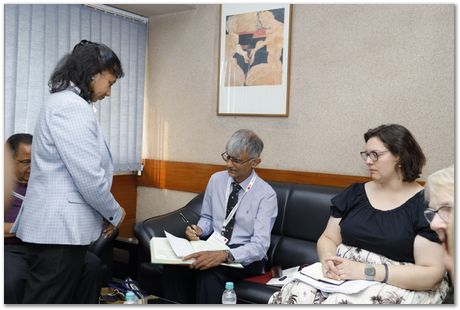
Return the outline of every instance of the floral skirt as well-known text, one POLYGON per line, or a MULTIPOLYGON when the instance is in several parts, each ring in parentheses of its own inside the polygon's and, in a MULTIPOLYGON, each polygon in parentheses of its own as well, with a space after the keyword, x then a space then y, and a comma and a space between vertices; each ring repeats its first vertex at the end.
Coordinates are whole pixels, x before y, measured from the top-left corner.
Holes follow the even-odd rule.
MULTIPOLYGON (((355 294, 327 293, 321 291, 297 279, 291 281, 283 286, 280 291, 276 292, 270 297, 269 304, 440 304, 445 297, 449 288, 446 274, 441 283, 434 291, 414 291, 393 286, 389 284, 379 282, 355 294)), ((337 256, 363 263, 378 264, 386 263, 396 265, 411 265, 411 263, 398 262, 387 258, 384 256, 358 248, 341 244, 337 250, 337 256)))

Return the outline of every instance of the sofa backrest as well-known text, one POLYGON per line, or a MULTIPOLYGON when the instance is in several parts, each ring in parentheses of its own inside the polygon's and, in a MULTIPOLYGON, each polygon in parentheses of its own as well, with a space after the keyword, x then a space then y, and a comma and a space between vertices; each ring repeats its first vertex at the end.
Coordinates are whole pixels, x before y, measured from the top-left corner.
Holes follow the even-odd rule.
POLYGON ((282 266, 285 268, 305 264, 310 264, 318 261, 316 249, 316 242, 326 227, 330 214, 331 199, 343 189, 329 186, 308 185, 274 182, 269 182, 277 194, 278 202, 278 216, 272 231, 271 244, 267 254, 269 266, 282 266))

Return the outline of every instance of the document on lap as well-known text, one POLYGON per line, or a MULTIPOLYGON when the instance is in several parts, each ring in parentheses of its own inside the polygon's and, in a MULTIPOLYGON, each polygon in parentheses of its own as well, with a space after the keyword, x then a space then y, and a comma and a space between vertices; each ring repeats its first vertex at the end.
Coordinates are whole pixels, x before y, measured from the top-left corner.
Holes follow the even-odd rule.
POLYGON ((315 288, 320 290, 326 293, 337 293, 352 294, 357 293, 370 286, 379 283, 375 281, 359 280, 355 280, 337 281, 332 279, 326 278, 325 282, 322 274, 321 265, 319 262, 312 265, 308 266, 304 268, 300 271, 294 274, 294 278, 295 278, 310 285, 315 288), (339 282, 341 284, 332 284, 333 281, 339 282), (319 267, 320 277, 318 277, 318 269, 319 267), (314 277, 315 277, 322 280, 315 280, 314 277))
POLYGON ((319 262, 312 264, 303 268, 300 272, 300 273, 309 277, 315 280, 327 283, 336 285, 340 285, 346 281, 342 280, 337 280, 330 278, 324 276, 322 270, 322 264, 319 262))
POLYGON ((281 287, 292 280, 294 275, 298 270, 300 266, 297 266, 282 270, 282 275, 284 276, 277 278, 273 278, 269 280, 266 284, 269 285, 281 287))
MULTIPOLYGON (((151 262, 161 264, 185 264, 185 265, 193 263, 193 260, 182 260, 182 258, 193 253, 203 251, 229 250, 228 246, 219 241, 211 236, 206 240, 189 241, 186 239, 177 237, 165 231, 166 237, 154 237, 150 240, 151 262)), ((244 268, 240 263, 222 263, 222 265, 238 268, 244 268)))

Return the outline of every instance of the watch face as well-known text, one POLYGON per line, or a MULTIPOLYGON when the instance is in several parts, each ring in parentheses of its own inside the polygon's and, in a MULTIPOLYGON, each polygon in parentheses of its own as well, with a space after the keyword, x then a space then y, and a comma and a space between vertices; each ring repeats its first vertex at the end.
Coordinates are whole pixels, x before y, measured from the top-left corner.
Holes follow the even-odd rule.
POLYGON ((375 276, 376 272, 375 267, 366 267, 365 270, 365 275, 368 276, 375 276))

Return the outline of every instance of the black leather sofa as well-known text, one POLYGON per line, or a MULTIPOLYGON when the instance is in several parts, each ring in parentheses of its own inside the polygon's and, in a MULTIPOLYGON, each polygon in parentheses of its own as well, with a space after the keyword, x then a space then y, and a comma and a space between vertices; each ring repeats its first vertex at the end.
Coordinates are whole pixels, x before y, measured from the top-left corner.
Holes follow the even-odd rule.
MULTIPOLYGON (((314 263, 318 260, 316 249, 316 242, 326 226, 329 216, 330 199, 341 191, 341 188, 332 187, 273 182, 269 182, 277 193, 278 205, 278 215, 272 231, 270 248, 267 253, 268 259, 266 271, 272 266, 280 266, 284 269, 295 266, 314 263)), ((164 237, 164 230, 178 236, 185 237, 184 232, 186 227, 177 213, 182 212, 191 222, 196 223, 200 214, 203 192, 191 200, 185 207, 167 214, 151 218, 135 224, 134 232, 139 241, 139 252, 138 280, 141 288, 154 295, 162 296, 161 278, 162 266, 149 263, 150 259, 149 241, 153 237, 164 237)), ((270 296, 280 288, 278 288, 243 280, 235 283, 235 289, 239 303, 253 303, 262 304, 267 303, 270 296)))

